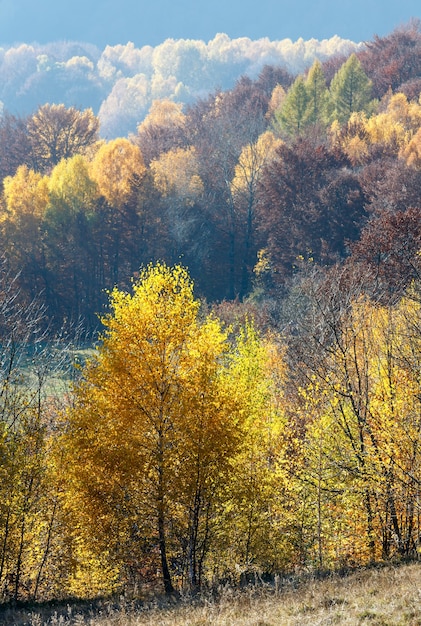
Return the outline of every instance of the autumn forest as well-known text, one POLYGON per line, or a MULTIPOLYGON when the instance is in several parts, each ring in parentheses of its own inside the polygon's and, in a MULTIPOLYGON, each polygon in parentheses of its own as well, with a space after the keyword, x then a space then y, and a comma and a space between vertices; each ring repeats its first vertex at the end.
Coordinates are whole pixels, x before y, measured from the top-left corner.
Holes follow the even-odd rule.
POLYGON ((4 111, 0 121, 0 243, 0 604, 161 590, 168 594, 212 588, 222 582, 239 585, 254 576, 269 577, 293 571, 337 570, 373 563, 417 558, 421 547, 421 24, 415 21, 349 53, 314 61, 303 73, 292 75, 286 67, 266 65, 256 79, 244 76, 230 90, 219 89, 184 106, 171 99, 156 99, 134 133, 106 140, 93 110, 47 102, 25 117, 4 111))

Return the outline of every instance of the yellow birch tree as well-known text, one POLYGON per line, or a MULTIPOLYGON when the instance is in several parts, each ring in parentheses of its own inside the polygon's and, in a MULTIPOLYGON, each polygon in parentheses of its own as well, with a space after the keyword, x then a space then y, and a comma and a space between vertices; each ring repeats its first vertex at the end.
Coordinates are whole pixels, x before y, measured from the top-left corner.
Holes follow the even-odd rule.
POLYGON ((108 550, 125 565, 138 556, 138 570, 146 558, 154 559, 159 554, 162 581, 167 594, 174 590, 174 570, 186 566, 191 587, 199 585, 203 562, 208 546, 208 524, 214 497, 228 476, 228 462, 237 444, 241 414, 236 397, 227 391, 223 366, 226 338, 215 318, 199 319, 199 302, 193 297, 193 286, 185 269, 158 264, 143 271, 131 294, 115 290, 111 294, 111 313, 103 319, 106 329, 95 358, 86 367, 82 381, 76 389, 75 407, 69 413, 67 431, 63 438, 69 469, 68 506, 73 502, 79 511, 79 525, 103 551, 108 550))

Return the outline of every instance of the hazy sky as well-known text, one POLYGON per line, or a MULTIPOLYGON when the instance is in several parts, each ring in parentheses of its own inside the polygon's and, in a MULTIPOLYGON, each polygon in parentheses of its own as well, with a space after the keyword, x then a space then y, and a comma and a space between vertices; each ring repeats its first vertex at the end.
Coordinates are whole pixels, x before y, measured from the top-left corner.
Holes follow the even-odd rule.
POLYGON ((95 44, 102 48, 107 44, 126 43, 131 40, 138 47, 148 44, 154 46, 169 38, 202 39, 207 42, 220 32, 226 33, 232 38, 245 36, 253 39, 268 37, 273 40, 288 38, 295 40, 300 37, 322 39, 337 35, 357 41, 371 39, 374 34, 385 35, 391 32, 395 27, 408 22, 411 17, 421 17, 421 0, 148 0, 0 0, 0 46, 21 43, 45 43, 62 40, 82 41, 95 44))

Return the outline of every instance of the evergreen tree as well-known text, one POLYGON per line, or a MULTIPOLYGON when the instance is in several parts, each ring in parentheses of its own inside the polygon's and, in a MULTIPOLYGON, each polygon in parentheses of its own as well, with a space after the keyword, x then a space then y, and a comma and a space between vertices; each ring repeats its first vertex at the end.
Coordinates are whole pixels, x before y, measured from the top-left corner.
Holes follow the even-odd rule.
POLYGON ((327 121, 329 115, 330 99, 322 66, 320 62, 316 60, 310 70, 307 77, 305 84, 308 98, 306 120, 310 124, 319 124, 324 125, 327 121))
POLYGON ((355 54, 352 54, 336 73, 332 81, 330 88, 330 93, 334 109, 333 117, 343 124, 348 120, 352 112, 357 111, 369 111, 372 94, 372 84, 363 69, 360 62, 355 54))
POLYGON ((275 112, 275 126, 283 133, 294 136, 300 134, 308 122, 308 112, 309 97, 303 76, 298 76, 294 83, 290 88, 279 110, 275 112))

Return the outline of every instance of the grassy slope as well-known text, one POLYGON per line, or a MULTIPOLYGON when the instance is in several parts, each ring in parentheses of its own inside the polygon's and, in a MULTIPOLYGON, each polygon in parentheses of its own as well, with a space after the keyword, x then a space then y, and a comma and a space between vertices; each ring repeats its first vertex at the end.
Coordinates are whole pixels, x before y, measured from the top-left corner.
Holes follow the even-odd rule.
POLYGON ((174 605, 145 607, 141 610, 132 610, 129 605, 104 605, 93 612, 66 606, 61 612, 47 616, 46 610, 17 611, 0 614, 0 623, 18 626, 37 626, 65 624, 99 626, 212 626, 312 626, 333 624, 348 625, 369 624, 373 626, 399 626, 404 625, 421 626, 421 563, 400 566, 358 571, 345 578, 333 577, 324 581, 313 580, 295 588, 284 588, 276 594, 273 590, 251 588, 241 593, 226 589, 218 601, 204 601, 194 606, 186 600, 174 605))

